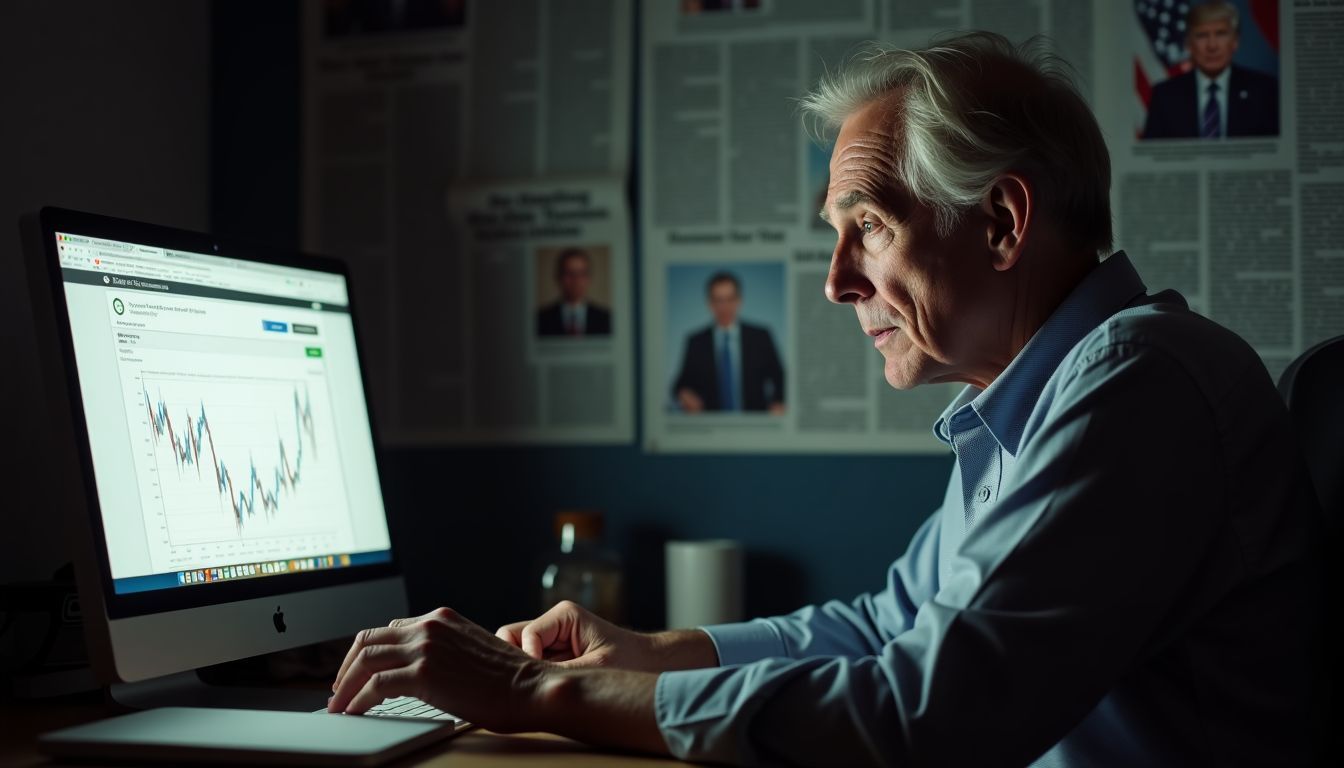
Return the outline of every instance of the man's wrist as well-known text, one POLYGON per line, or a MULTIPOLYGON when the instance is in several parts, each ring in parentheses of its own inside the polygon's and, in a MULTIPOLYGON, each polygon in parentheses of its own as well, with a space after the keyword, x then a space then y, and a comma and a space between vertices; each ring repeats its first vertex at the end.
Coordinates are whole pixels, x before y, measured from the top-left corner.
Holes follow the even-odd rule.
POLYGON ((656 669, 651 671, 668 671, 716 667, 719 663, 716 647, 707 633, 699 629, 679 629, 655 633, 649 636, 652 653, 656 669))
POLYGON ((528 718, 530 728, 558 734, 590 743, 666 754, 668 750, 657 725, 653 697, 659 675, 653 673, 620 669, 567 668, 554 664, 544 664, 534 694, 534 717, 528 718))

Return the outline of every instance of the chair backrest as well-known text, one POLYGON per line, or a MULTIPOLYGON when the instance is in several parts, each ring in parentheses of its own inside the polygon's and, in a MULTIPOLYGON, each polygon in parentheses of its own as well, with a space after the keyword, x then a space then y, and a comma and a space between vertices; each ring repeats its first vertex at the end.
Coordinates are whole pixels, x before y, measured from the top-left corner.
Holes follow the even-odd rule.
POLYGON ((1279 390, 1288 407, 1289 415, 1304 455, 1311 481, 1324 514, 1323 539, 1319 542, 1324 581, 1323 640, 1322 656, 1324 687, 1319 690, 1318 711, 1322 719, 1317 728, 1321 742, 1320 765, 1344 765, 1344 735, 1338 726, 1344 719, 1344 661, 1340 655, 1340 642, 1344 637, 1344 622, 1339 606, 1344 600, 1344 569, 1336 556, 1344 540, 1344 426, 1344 336, 1338 336, 1316 345, 1299 356, 1285 371, 1279 380, 1279 390))
POLYGON ((1316 345, 1299 356, 1285 371, 1279 380, 1279 390, 1288 407, 1291 420, 1298 435, 1319 501, 1331 527, 1339 526, 1344 520, 1344 336, 1338 336, 1316 345))

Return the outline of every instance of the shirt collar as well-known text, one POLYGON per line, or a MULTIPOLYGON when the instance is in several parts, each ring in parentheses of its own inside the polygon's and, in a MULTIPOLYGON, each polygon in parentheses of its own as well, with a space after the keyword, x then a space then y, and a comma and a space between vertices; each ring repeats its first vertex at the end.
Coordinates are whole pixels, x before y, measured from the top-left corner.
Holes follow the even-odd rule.
POLYGON ((1208 87, 1210 83, 1217 83, 1218 87, 1218 94, 1223 95, 1228 93, 1231 65, 1229 65, 1220 72, 1217 77, 1210 78, 1197 68, 1195 70, 1197 81, 1197 93, 1201 101, 1208 97, 1208 87))
POLYGON ((953 401, 933 425, 935 437, 950 444, 952 431, 962 429, 968 419, 977 419, 985 425, 1003 449, 1016 457, 1025 425, 1046 383, 1072 348, 1083 338, 1108 318, 1147 291, 1126 253, 1121 250, 1099 264, 1073 290, 998 377, 982 392, 969 385, 953 401))

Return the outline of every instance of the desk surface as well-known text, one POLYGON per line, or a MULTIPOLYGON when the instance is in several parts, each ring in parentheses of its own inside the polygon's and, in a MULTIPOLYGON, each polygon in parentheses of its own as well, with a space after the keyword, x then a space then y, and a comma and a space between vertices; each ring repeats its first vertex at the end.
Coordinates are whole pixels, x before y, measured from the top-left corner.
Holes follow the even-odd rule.
MULTIPOLYGON (((547 734, 523 734, 505 735, 475 730, 428 748, 392 765, 398 768, 409 766, 468 768, 496 768, 500 766, 591 766, 595 768, 634 766, 665 766, 678 764, 673 761, 647 756, 599 750, 571 740, 547 734)), ((36 745, 38 735, 51 730, 96 720, 113 714, 108 707, 89 698, 55 702, 0 703, 0 765, 22 768, 59 765, 39 753, 36 745)))

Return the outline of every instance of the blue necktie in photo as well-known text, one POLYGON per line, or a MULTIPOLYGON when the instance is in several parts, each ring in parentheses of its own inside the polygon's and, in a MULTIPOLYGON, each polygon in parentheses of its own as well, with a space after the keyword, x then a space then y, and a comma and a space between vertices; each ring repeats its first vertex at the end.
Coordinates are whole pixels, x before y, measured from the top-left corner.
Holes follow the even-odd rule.
POLYGON ((1220 122, 1220 111, 1217 96, 1218 87, 1217 83, 1210 83, 1208 90, 1208 99, 1204 108, 1201 123, 1201 138, 1218 138, 1222 133, 1220 122))
POLYGON ((722 332, 719 336, 720 342, 720 353, 717 367, 720 409, 725 411, 736 410, 734 393, 735 389, 728 335, 722 332))

